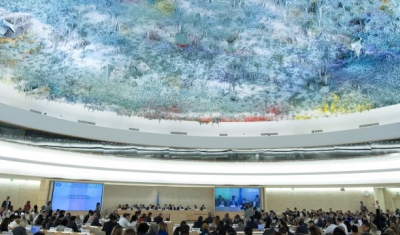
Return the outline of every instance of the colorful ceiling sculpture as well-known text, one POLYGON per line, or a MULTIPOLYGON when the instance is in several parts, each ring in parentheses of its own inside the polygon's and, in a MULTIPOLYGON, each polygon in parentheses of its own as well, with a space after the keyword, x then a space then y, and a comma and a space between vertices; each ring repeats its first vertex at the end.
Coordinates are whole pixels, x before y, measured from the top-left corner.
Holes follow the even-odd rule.
POLYGON ((307 119, 315 117, 365 111, 374 108, 400 103, 400 0, 173 0, 2 0, 0 7, 0 82, 11 84, 29 97, 84 104, 89 109, 114 111, 121 115, 135 115, 153 119, 196 120, 201 122, 248 121, 266 121, 288 119, 307 119))

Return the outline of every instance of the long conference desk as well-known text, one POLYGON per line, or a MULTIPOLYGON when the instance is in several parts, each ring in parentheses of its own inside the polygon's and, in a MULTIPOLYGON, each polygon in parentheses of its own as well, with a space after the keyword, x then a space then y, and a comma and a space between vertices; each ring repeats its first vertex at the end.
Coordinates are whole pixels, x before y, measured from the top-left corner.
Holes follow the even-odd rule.
MULTIPOLYGON (((150 212, 152 212, 152 216, 153 218, 157 216, 161 213, 162 213, 163 217, 164 220, 169 219, 169 220, 179 224, 182 220, 189 221, 197 221, 198 217, 201 216, 205 219, 210 211, 204 210, 150 210, 141 210, 141 214, 145 213, 146 215, 150 212)), ((213 216, 217 216, 218 215, 222 219, 225 215, 227 212, 229 215, 229 217, 233 219, 235 215, 237 215, 241 216, 245 213, 243 211, 235 212, 228 212, 221 211, 217 212, 212 212, 213 216)), ((118 210, 118 215, 123 215, 124 213, 128 213, 132 216, 137 211, 133 210, 118 210)))

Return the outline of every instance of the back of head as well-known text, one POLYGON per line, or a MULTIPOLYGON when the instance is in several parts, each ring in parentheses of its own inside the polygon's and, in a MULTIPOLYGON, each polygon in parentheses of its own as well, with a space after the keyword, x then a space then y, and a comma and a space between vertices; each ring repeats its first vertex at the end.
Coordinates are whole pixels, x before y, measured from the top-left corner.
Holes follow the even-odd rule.
POLYGON ((358 233, 358 226, 356 225, 352 225, 351 228, 352 233, 358 233))
POLYGON ((137 230, 138 234, 145 234, 147 233, 149 229, 149 225, 146 223, 140 223, 138 226, 137 230))
POLYGON ((320 229, 315 226, 312 226, 308 228, 308 229, 310 233, 310 235, 316 235, 320 234, 319 230, 320 229))
POLYGON ((126 229, 123 235, 136 235, 136 233, 134 229, 130 228, 129 228, 127 229, 126 229))
POLYGON ((253 232, 251 227, 245 227, 244 230, 244 234, 247 235, 252 235, 253 232))
POLYGON ((333 235, 346 235, 345 231, 340 227, 336 227, 333 231, 333 235))
POLYGON ((157 233, 158 233, 159 229, 159 225, 155 223, 151 223, 149 228, 150 232, 157 233))
POLYGON ((123 231, 123 227, 121 225, 117 224, 118 225, 115 225, 111 233, 111 235, 122 235, 123 231))
POLYGON ((161 222, 157 225, 159 225, 159 229, 165 231, 167 230, 167 225, 165 224, 167 223, 161 222))
POLYGON ((181 221, 180 226, 181 228, 182 226, 187 224, 188 223, 184 220, 185 221, 181 221))
POLYGON ((76 220, 76 216, 71 216, 69 219, 69 221, 74 222, 76 220))
POLYGON ((117 219, 118 218, 114 215, 112 213, 109 217, 110 221, 111 221, 115 222, 117 219))
POLYGON ((288 234, 287 233, 287 231, 286 227, 283 226, 279 228, 279 233, 283 234, 284 235, 288 234))
POLYGON ((234 228, 230 227, 232 228, 227 229, 226 234, 229 235, 236 235, 237 234, 234 228))
POLYGON ((304 225, 304 219, 302 218, 300 218, 298 224, 300 226, 304 225))
POLYGON ((183 235, 188 235, 190 230, 190 229, 189 225, 185 224, 186 225, 181 226, 180 230, 180 234, 183 235))
POLYGON ((208 230, 208 226, 209 227, 207 223, 203 223, 202 226, 202 230, 208 230))

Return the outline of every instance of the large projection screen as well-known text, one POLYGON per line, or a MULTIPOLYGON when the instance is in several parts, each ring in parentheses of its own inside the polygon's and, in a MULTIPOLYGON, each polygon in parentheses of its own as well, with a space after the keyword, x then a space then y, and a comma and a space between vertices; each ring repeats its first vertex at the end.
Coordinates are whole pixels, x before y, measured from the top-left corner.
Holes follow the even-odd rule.
POLYGON ((52 204, 52 208, 57 209, 69 211, 73 211, 94 210, 96 207, 96 203, 101 203, 103 194, 103 184, 87 183, 65 182, 57 181, 53 183, 52 204))

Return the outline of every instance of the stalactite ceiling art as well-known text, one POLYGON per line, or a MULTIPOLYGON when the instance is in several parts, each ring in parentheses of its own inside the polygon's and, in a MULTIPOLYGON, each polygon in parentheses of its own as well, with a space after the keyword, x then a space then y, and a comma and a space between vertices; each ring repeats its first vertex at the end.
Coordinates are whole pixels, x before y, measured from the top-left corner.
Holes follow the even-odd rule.
POLYGON ((204 123, 213 122, 247 122, 289 119, 294 120, 364 111, 375 108, 400 103, 400 0, 166 0, 2 0, 0 6, 0 82, 12 85, 27 96, 38 99, 56 100, 62 102, 84 104, 88 109, 114 111, 121 115, 135 115, 153 119, 193 120, 204 123))

